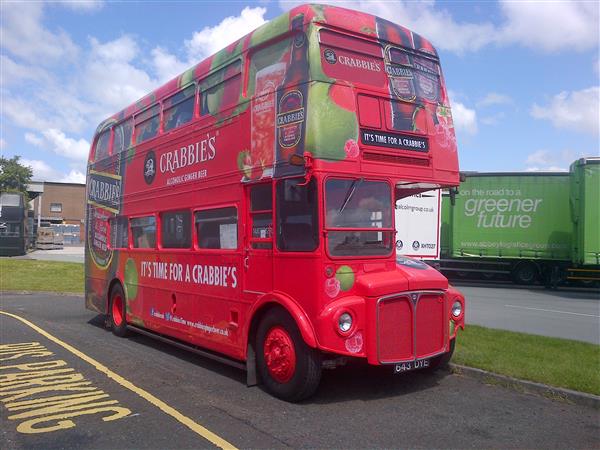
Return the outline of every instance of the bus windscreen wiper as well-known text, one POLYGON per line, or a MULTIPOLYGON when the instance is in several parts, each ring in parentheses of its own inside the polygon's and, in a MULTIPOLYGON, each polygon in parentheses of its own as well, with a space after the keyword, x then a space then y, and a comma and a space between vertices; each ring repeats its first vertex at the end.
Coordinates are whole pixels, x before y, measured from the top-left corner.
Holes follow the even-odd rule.
POLYGON ((342 204, 341 208, 339 210, 340 215, 344 210, 354 194, 356 190, 364 180, 364 178, 359 178, 361 179, 355 179, 350 186, 342 204))

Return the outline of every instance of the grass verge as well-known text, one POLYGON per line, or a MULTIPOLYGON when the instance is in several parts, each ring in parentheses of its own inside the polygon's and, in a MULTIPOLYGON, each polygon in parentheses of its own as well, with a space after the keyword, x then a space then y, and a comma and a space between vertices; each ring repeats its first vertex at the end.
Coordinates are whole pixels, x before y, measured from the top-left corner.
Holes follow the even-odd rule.
POLYGON ((0 259, 0 291, 42 291, 68 293, 83 293, 84 287, 84 265, 79 263, 30 260, 0 259))
POLYGON ((463 332, 459 332, 455 351, 452 362, 512 377, 593 394, 600 395, 600 346, 589 343, 486 328, 469 324, 463 332))

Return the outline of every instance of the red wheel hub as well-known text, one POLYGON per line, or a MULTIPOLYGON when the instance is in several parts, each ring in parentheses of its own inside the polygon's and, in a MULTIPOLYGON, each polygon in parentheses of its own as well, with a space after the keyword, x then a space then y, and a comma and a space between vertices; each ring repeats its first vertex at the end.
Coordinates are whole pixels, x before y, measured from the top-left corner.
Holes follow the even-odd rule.
POLYGON ((275 326, 269 330, 266 336, 263 352, 265 360, 270 376, 276 381, 280 383, 288 382, 293 376, 295 372, 296 360, 296 356, 292 338, 285 329, 279 326, 275 326))
POLYGON ((123 316, 122 311, 123 301, 122 296, 118 294, 113 297, 112 306, 112 315, 113 321, 116 326, 120 326, 123 321, 123 316))

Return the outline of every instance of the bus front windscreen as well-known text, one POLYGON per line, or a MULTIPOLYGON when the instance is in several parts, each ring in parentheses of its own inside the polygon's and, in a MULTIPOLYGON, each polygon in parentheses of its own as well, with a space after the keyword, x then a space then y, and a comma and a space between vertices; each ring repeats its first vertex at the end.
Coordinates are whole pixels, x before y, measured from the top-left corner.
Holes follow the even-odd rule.
POLYGON ((391 193, 389 185, 384 182, 364 180, 362 177, 353 179, 330 179, 326 181, 325 191, 326 201, 326 217, 325 224, 327 229, 328 245, 328 251, 331 256, 386 256, 390 254, 393 243, 391 193))

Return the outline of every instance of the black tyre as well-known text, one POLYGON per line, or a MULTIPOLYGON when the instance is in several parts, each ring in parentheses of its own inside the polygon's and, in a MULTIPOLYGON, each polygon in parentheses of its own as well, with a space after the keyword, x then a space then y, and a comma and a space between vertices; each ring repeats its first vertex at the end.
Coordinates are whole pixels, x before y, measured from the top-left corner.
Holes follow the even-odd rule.
POLYGON ((450 350, 447 352, 431 359, 429 366, 426 370, 433 371, 447 367, 451 359, 454 352, 455 346, 455 339, 450 340, 450 350))
POLYGON ((320 352, 307 346, 303 339, 295 322, 286 311, 278 308, 272 310, 263 318, 258 327, 256 339, 256 353, 257 371, 267 391, 274 396, 290 402, 297 402, 307 398, 314 394, 319 384, 321 375, 321 357, 320 352))
POLYGON ((521 262, 513 269, 512 274, 513 281, 517 284, 524 285, 529 285, 533 284, 538 281, 539 271, 537 267, 534 263, 530 262, 521 262))
POLYGON ((116 284, 111 291, 109 307, 109 318, 113 334, 120 337, 125 337, 128 333, 126 319, 125 297, 122 286, 120 284, 116 284))

